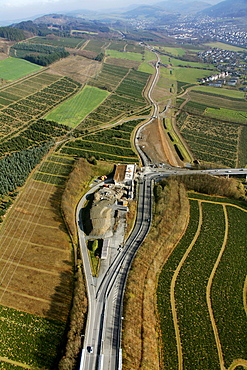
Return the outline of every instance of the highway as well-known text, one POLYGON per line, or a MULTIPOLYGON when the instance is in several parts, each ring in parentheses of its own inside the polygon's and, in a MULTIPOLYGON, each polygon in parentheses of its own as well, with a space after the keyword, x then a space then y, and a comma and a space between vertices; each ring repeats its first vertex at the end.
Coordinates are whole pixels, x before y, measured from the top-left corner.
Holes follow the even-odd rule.
MULTIPOLYGON (((88 194, 83 197, 78 206, 77 211, 77 220, 80 244, 87 283, 89 302, 89 311, 87 325, 84 342, 84 348, 82 353, 80 369, 86 370, 101 369, 121 369, 121 353, 120 346, 121 334, 122 304, 124 289, 128 272, 132 261, 139 246, 147 234, 149 230, 151 222, 151 208, 152 204, 151 199, 151 183, 153 175, 149 175, 143 175, 143 180, 140 181, 138 203, 138 210, 136 222, 133 232, 122 249, 120 249, 106 272, 97 278, 92 277, 88 255, 81 220, 80 214, 82 206, 88 194)), ((93 187, 90 192, 95 191, 98 187, 93 187)))
MULTIPOLYGON (((82 257, 87 287, 89 306, 86 329, 80 363, 80 370, 121 370, 122 366, 121 340, 123 295, 128 274, 131 264, 139 247, 145 238, 150 228, 152 220, 152 193, 153 183, 171 175, 198 174, 222 175, 227 176, 240 174, 247 176, 247 169, 221 169, 199 170, 183 169, 166 165, 159 167, 155 167, 138 145, 138 138, 141 134, 142 126, 137 131, 135 139, 135 144, 143 164, 142 172, 139 174, 138 183, 138 203, 136 223, 130 236, 126 242, 121 247, 111 251, 111 257, 106 268, 101 269, 97 278, 92 276, 90 264, 83 227, 81 219, 81 210, 88 196, 92 193, 96 191, 101 184, 96 184, 79 202, 76 213, 76 219, 78 230, 80 248, 82 257)), ((158 106, 151 96, 151 93, 157 81, 159 74, 159 55, 155 53, 157 57, 156 68, 156 72, 152 81, 148 94, 150 100, 154 107, 154 111, 153 116, 144 126, 148 124, 159 115, 158 106)))

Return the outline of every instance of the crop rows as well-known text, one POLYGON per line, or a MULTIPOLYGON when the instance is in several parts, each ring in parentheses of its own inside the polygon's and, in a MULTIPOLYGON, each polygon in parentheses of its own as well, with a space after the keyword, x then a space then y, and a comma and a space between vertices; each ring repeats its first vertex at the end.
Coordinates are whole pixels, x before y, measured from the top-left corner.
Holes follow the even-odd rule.
POLYGON ((180 116, 177 122, 181 133, 189 144, 192 151, 197 157, 198 159, 209 162, 215 162, 232 166, 236 165, 236 161, 238 148, 238 143, 239 131, 236 125, 224 122, 224 123, 211 119, 190 115, 183 113, 180 116))
POLYGON ((177 347, 170 300, 170 286, 173 275, 181 259, 192 240, 197 230, 199 213, 197 201, 190 201, 190 222, 184 235, 181 241, 173 252, 164 266, 160 275, 159 278, 157 294, 157 303, 159 312, 161 329, 162 334, 163 348, 162 355, 163 353, 163 360, 165 367, 170 370, 178 370, 177 353, 177 347))
POLYGON ((176 308, 178 316, 180 333, 183 350, 183 357, 184 369, 193 369, 202 370, 219 368, 219 363, 214 336, 208 310, 206 299, 206 288, 213 267, 215 263, 222 245, 224 234, 224 220, 223 209, 217 205, 203 203, 203 221, 201 230, 198 238, 189 255, 186 259, 179 274, 175 290, 176 308))
POLYGON ((128 68, 115 66, 110 66, 107 64, 103 64, 102 68, 100 72, 96 78, 90 80, 89 84, 97 87, 106 89, 110 92, 114 90, 123 78, 128 74, 129 70, 128 68))
POLYGON ((216 272, 212 288, 212 305, 223 351, 226 369, 228 368, 234 359, 242 358, 247 360, 247 324, 246 313, 243 306, 243 289, 246 276, 246 244, 247 234, 246 229, 247 213, 239 210, 231 206, 227 207, 230 228, 227 245, 224 253, 216 272))
MULTIPOLYGON (((46 111, 50 110, 53 105, 59 103, 78 90, 79 85, 75 82, 67 78, 62 78, 39 91, 25 98, 21 99, 16 102, 11 104, 0 111, 0 137, 15 131, 18 128, 44 115, 46 111)), ((15 138, 7 140, 12 140, 12 141, 17 139, 15 138)), ((7 147, 8 146, 8 142, 6 142, 7 147)), ((20 135, 24 135, 21 132, 20 135)))
MULTIPOLYGON (((235 110, 246 111, 246 100, 243 98, 237 98, 225 95, 214 94, 212 93, 201 91, 195 90, 191 90, 190 93, 191 100, 194 102, 200 103, 208 106, 209 107, 211 106, 217 108, 226 108, 235 110)), ((227 90, 230 91, 232 90, 227 90)))
POLYGON ((25 79, 24 81, 18 82, 10 86, 0 90, 0 104, 8 105, 35 92, 56 81, 62 77, 49 74, 49 73, 44 72, 29 78, 25 79), (3 103, 6 98, 6 104, 3 103))
MULTIPOLYGON (((144 97, 142 96, 142 92, 146 84, 149 77, 149 74, 143 72, 133 71, 131 70, 127 76, 123 80, 117 88, 115 92, 110 95, 104 102, 104 103, 97 108, 91 113, 87 117, 78 127, 79 132, 89 128, 98 126, 103 123, 112 122, 116 121, 122 114, 131 113, 138 108, 144 107, 146 104, 144 97)), ((111 66, 110 67, 104 65, 105 71, 107 72, 113 68, 113 72, 119 70, 125 73, 127 70, 126 68, 111 66)))
POLYGON ((125 47, 126 43, 125 41, 112 41, 109 47, 112 50, 123 51, 124 49, 124 45, 125 47))
POLYGON ((71 141, 65 144, 61 150, 61 153, 66 153, 70 155, 80 156, 88 158, 89 157, 94 157, 97 159, 101 159, 124 162, 137 162, 138 158, 131 148, 130 140, 131 134, 133 130, 142 120, 132 120, 117 126, 110 129, 103 130, 97 133, 86 135, 84 135, 82 139, 78 139, 74 141, 71 141))
POLYGON ((105 41, 95 40, 90 40, 88 44, 86 45, 85 50, 92 51, 92 52, 96 52, 97 54, 101 53, 105 44, 105 41))
POLYGON ((48 121, 40 119, 32 124, 26 129, 20 132, 18 136, 15 136, 1 143, 0 144, 0 157, 6 153, 10 153, 19 150, 26 149, 30 147, 38 144, 42 142, 52 141, 52 138, 62 136, 66 134, 68 130, 68 128, 64 126, 52 121, 48 121))
POLYGON ((44 44, 53 46, 73 48, 77 48, 86 40, 79 38, 81 39, 70 37, 63 37, 56 39, 52 39, 44 37, 42 37, 36 36, 38 37, 34 37, 27 40, 24 42, 35 44, 44 44))
POLYGON ((118 156, 129 157, 136 157, 136 155, 131 149, 124 147, 116 146, 100 143, 77 139, 78 140, 72 141, 71 141, 64 147, 83 149, 83 150, 92 151, 99 153, 99 154, 104 153, 118 156))
MULTIPOLYGON (((39 368, 50 368, 54 366, 53 362, 56 357, 58 347, 61 342, 65 329, 65 324, 52 320, 35 316, 6 307, 0 306, 0 329, 1 333, 0 344, 0 355, 7 358, 39 368), (47 339, 52 337, 52 341, 47 339)), ((3 369, 8 369, 7 364, 4 363, 3 369)), ((11 365, 10 369, 13 369, 13 365, 11 365)))
POLYGON ((131 162, 135 163, 139 160, 138 159, 137 157, 132 158, 132 157, 122 157, 113 154, 105 153, 99 153, 96 151, 82 150, 84 149, 75 148, 63 147, 61 151, 62 153, 74 156, 82 157, 86 158, 90 158, 94 157, 97 160, 103 160, 115 162, 129 163, 131 162))
MULTIPOLYGON (((222 246, 225 233, 225 219, 222 206, 218 204, 202 203, 203 216, 201 229, 195 244, 180 268, 175 285, 175 301, 179 332, 182 348, 183 369, 188 370, 192 369, 203 370, 220 369, 216 344, 206 298, 206 290, 211 273, 222 246)), ((224 360, 224 367, 228 368, 234 360, 241 358, 246 360, 247 326, 246 313, 243 308, 243 291, 246 274, 246 265, 245 250, 247 213, 228 205, 227 210, 229 221, 229 229, 227 243, 214 277, 210 296, 212 303, 213 314, 217 327, 224 360)), ((163 343, 163 355, 164 367, 171 370, 178 370, 177 355, 177 346, 171 310, 170 295, 171 281, 178 264, 189 246, 195 233, 198 223, 198 207, 196 202, 191 200, 190 222, 184 236, 166 263, 160 275, 157 294, 163 343)), ((213 201, 222 199, 202 196, 198 193, 198 198, 213 201)), ((227 198, 221 200, 227 202, 227 198)))

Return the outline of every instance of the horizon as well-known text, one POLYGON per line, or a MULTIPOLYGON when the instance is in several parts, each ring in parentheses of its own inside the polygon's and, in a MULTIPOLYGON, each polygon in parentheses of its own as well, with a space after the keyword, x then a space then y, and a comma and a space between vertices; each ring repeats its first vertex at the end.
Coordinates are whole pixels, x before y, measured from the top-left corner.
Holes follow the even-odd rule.
MULTIPOLYGON (((66 13, 77 10, 82 10, 102 12, 107 10, 112 11, 122 9, 126 9, 129 7, 137 7, 141 5, 155 5, 162 1, 154 0, 128 0, 124 2, 120 0, 115 1, 111 0, 96 0, 93 2, 82 2, 79 0, 73 0, 69 2, 65 0, 0 0, 1 9, 0 18, 0 26, 6 26, 15 23, 28 20, 33 20, 46 14, 55 13, 66 13)), ((208 0, 204 1, 213 5, 222 1, 221 0, 208 0)), ((194 0, 181 0, 181 2, 186 3, 192 2, 194 0)))

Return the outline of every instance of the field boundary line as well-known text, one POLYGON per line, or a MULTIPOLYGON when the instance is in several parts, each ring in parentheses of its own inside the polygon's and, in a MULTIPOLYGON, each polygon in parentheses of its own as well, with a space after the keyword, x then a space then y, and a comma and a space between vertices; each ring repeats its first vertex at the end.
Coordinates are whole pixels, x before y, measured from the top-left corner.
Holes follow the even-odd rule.
POLYGON ((244 309, 246 313, 247 316, 247 277, 246 275, 245 284, 244 282, 243 297, 243 301, 244 309))
MULTIPOLYGON (((7 288, 7 289, 3 287, 0 287, 0 290, 4 290, 4 294, 5 292, 24 297, 31 300, 34 300, 46 303, 51 303, 51 300, 49 299, 42 298, 33 296, 23 293, 21 293, 15 290, 7 288)), ((54 302, 56 301, 52 302, 53 305, 61 307, 67 307, 67 305, 61 302, 54 302)), ((37 316, 39 315, 32 314, 32 315, 37 316)), ((9 306, 4 305, 4 306, 9 307, 9 306)), ((21 311, 24 312, 28 312, 26 311, 21 311)), ((16 308, 13 309, 17 310, 16 308)))
POLYGON ((206 289, 206 297, 209 313, 210 318, 212 325, 213 330, 218 354, 220 364, 220 368, 221 370, 225 370, 223 355, 223 353, 220 340, 218 331, 213 312, 212 304, 211 299, 211 290, 213 279, 226 247, 227 242, 228 238, 229 223, 228 222, 228 216, 225 203, 224 205, 223 203, 223 208, 225 220, 225 231, 224 238, 221 249, 218 256, 211 273, 208 282, 206 289))
MULTIPOLYGON (((68 250, 63 249, 59 248, 46 245, 36 243, 29 241, 25 241, 26 244, 30 244, 34 246, 45 248, 46 248, 59 251, 61 252, 68 253, 68 250)), ((20 241, 19 240, 19 238, 13 237, 12 240, 20 241)))
POLYGON ((19 263, 19 264, 13 261, 9 261, 5 259, 0 258, 0 261, 7 262, 14 265, 18 265, 18 267, 23 267, 23 268, 32 270, 40 272, 49 274, 54 275, 60 275, 60 273, 58 270, 57 272, 55 271, 47 270, 26 265, 19 263))
POLYGON ((235 207, 236 208, 241 210, 247 213, 247 209, 245 209, 237 205, 230 203, 220 202, 207 200, 196 198, 192 198, 188 197, 189 200, 196 200, 201 202, 210 203, 222 205, 235 207))
POLYGON ((182 346, 179 329, 178 320, 175 303, 175 286, 177 278, 182 267, 185 261, 197 240, 201 230, 202 222, 202 204, 201 200, 198 200, 199 210, 199 220, 197 230, 190 244, 182 258, 179 263, 174 273, 171 283, 170 293, 170 297, 172 312, 173 319, 177 345, 178 359, 178 370, 182 370, 183 368, 183 363, 182 346))
POLYGON ((17 361, 11 360, 6 357, 1 357, 0 355, 0 361, 1 361, 12 364, 13 365, 14 365, 24 368, 24 369, 39 370, 40 368, 35 367, 31 367, 31 366, 17 361))

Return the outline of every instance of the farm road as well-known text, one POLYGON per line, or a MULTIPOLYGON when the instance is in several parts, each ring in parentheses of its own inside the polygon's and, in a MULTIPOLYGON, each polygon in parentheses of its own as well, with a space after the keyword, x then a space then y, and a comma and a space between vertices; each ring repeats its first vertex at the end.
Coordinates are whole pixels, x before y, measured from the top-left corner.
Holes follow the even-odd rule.
POLYGON ((17 366, 21 367, 25 369, 29 369, 36 370, 36 369, 38 370, 38 368, 32 367, 28 365, 24 364, 21 363, 16 361, 10 360, 5 357, 1 357, 0 355, 0 361, 1 361, 17 366))
POLYGON ((228 217, 227 213, 226 206, 227 205, 223 204, 223 207, 225 219, 225 233, 224 238, 220 252, 213 268, 207 285, 206 292, 206 298, 209 311, 210 318, 215 338, 218 354, 219 359, 220 367, 221 370, 225 370, 223 355, 222 349, 219 336, 217 326, 214 317, 211 301, 211 294, 210 296, 213 279, 216 272, 218 266, 220 262, 225 249, 228 237, 228 231, 229 227, 228 222, 228 217))
MULTIPOLYGON (((216 343, 219 358, 220 366, 220 370, 235 370, 238 366, 242 366, 247 370, 247 361, 243 359, 234 360, 228 369, 224 365, 223 353, 222 350, 220 340, 212 309, 210 293, 213 280, 214 276, 223 254, 227 243, 229 226, 226 206, 231 206, 239 209, 247 213, 247 210, 239 206, 230 203, 226 203, 206 200, 197 199, 193 198, 188 198, 190 199, 198 201, 201 207, 201 203, 210 203, 217 204, 223 206, 223 208, 225 219, 225 233, 224 238, 220 252, 211 273, 207 286, 206 293, 206 297, 208 308, 216 343)), ((246 278, 243 291, 243 300, 245 312, 247 313, 247 276, 246 278)))
POLYGON ((176 337, 178 356, 178 370, 182 370, 183 368, 183 361, 182 348, 180 335, 178 321, 176 309, 175 304, 175 286, 177 278, 182 267, 182 266, 197 240, 201 230, 202 222, 202 207, 201 203, 203 203, 199 200, 198 199, 199 209, 199 221, 197 230, 192 241, 176 269, 171 282, 171 288, 170 297, 171 301, 172 313, 176 337))

